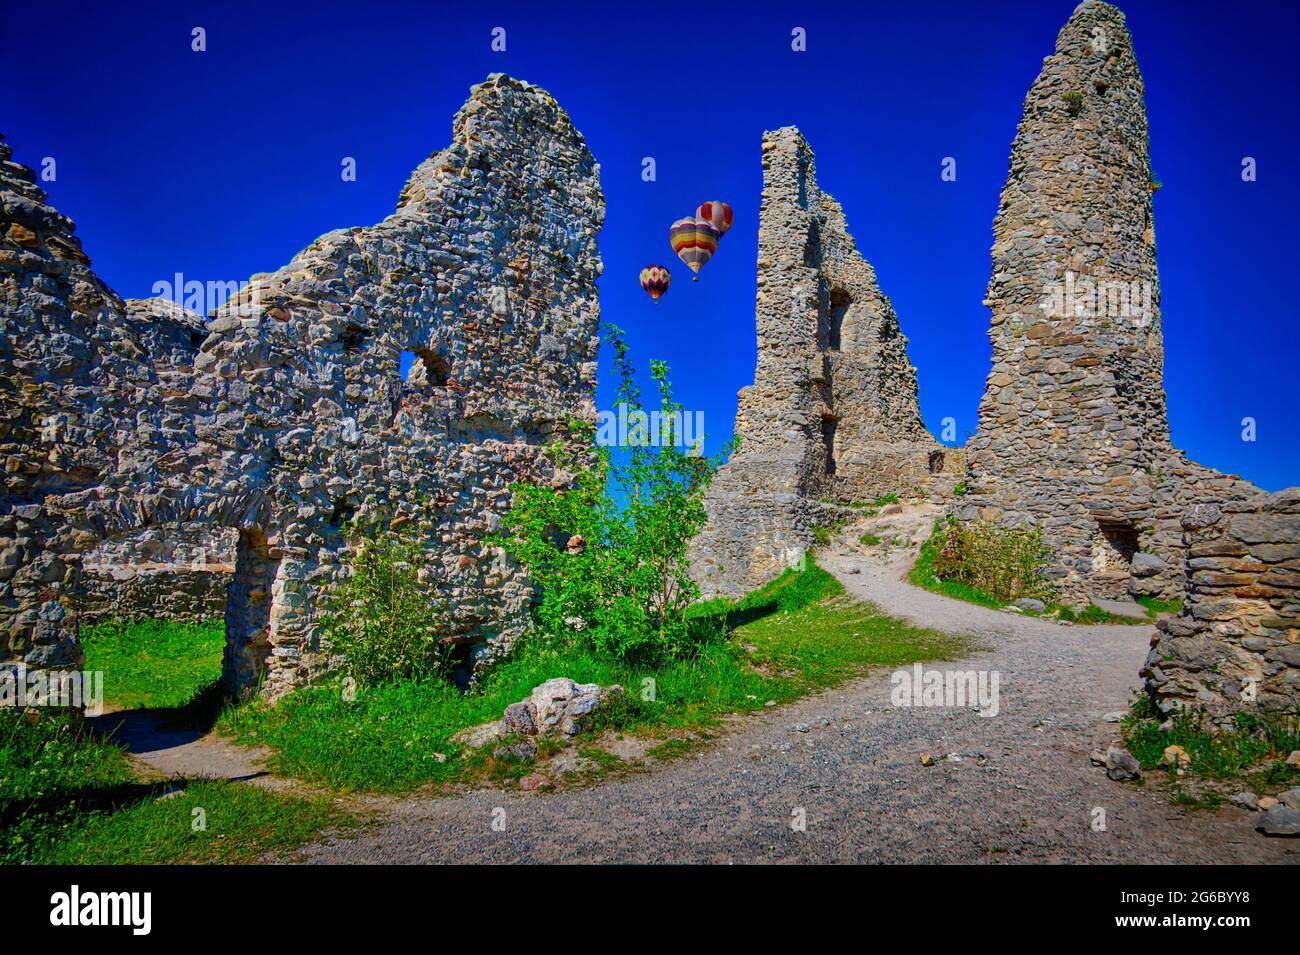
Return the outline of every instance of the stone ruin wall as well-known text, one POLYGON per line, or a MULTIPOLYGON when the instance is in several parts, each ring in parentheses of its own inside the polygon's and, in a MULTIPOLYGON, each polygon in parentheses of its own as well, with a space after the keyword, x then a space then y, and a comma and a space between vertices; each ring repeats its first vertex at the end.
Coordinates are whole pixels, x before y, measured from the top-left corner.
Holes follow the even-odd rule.
POLYGON ((1243 710, 1300 711, 1300 487, 1258 497, 1251 509, 1228 511, 1210 503, 1191 507, 1181 520, 1186 550, 1186 601, 1181 615, 1159 621, 1142 675, 1161 713, 1168 714, 1187 707, 1202 710, 1217 720, 1243 710))
MULTIPOLYGON (((199 621, 222 617, 226 606, 227 590, 233 575, 237 534, 232 528, 213 527, 201 521, 124 531, 108 537, 81 558, 77 609, 80 624, 148 618, 199 621)), ((193 373, 194 361, 207 334, 205 317, 166 299, 126 300, 125 326, 143 351, 140 360, 151 365, 148 374, 163 381, 184 380, 193 373)))
POLYGON ((7 478, 0 514, 0 658, 36 666, 79 665, 78 612, 86 594, 80 567, 85 554, 134 552, 160 528, 204 526, 236 538, 226 611, 228 686, 245 694, 260 684, 271 697, 308 680, 333 662, 321 636, 316 607, 349 553, 342 528, 349 521, 418 527, 433 556, 430 584, 449 609, 448 640, 460 646, 466 670, 482 663, 526 629, 534 589, 518 567, 481 543, 508 508, 511 481, 555 479, 542 448, 572 418, 594 419, 600 261, 595 240, 605 212, 596 163, 566 114, 545 91, 496 73, 476 88, 455 118, 452 145, 420 164, 403 190, 395 213, 374 227, 338 230, 320 238, 277 273, 259 275, 212 316, 191 359, 164 362, 148 336, 166 337, 140 316, 150 303, 124 303, 93 274, 67 219, 48 206, 30 170, 3 157, 3 231, 0 235, 0 381, 4 395, 0 442, 7 478), (416 354, 415 371, 404 382, 398 370, 403 351, 416 354))
POLYGON ((1063 600, 1085 604, 1090 597, 1177 596, 1182 592, 1183 543, 1179 520, 1188 507, 1207 501, 1230 507, 1252 507, 1258 488, 1190 462, 1170 442, 1163 386, 1163 350, 1144 87, 1122 13, 1107 4, 1089 0, 1075 9, 1027 96, 994 226, 993 271, 985 303, 991 310, 992 366, 981 405, 978 430, 969 445, 970 493, 956 509, 958 517, 1018 526, 1041 525, 1056 555, 1049 571, 1063 600), (1086 281, 1104 290, 1099 301, 1087 301, 1086 281))
POLYGON ((222 618, 225 611, 228 589, 233 577, 238 532, 230 528, 214 528, 198 521, 165 526, 151 526, 139 531, 110 537, 82 557, 77 608, 81 624, 148 619, 202 621, 222 618))
MULTIPOLYGON (((377 226, 332 232, 206 319, 161 301, 123 301, 94 275, 69 220, 48 205, 33 176, 0 140, 0 597, 0 659, 40 666, 79 665, 78 614, 97 620, 138 607, 182 614, 160 597, 169 565, 190 562, 192 595, 227 609, 227 683, 245 693, 261 681, 273 696, 330 666, 315 609, 349 553, 341 526, 351 518, 420 526, 436 558, 434 586, 455 612, 448 632, 472 667, 527 628, 532 589, 518 569, 480 545, 506 508, 510 480, 552 478, 539 448, 571 416, 592 418, 598 320, 596 235, 604 215, 596 164, 566 115, 544 91, 495 74, 475 89, 454 123, 454 144, 420 165, 403 191, 397 212, 377 226), (407 382, 397 372, 403 350, 419 357, 407 382)), ((1144 90, 1122 14, 1093 0, 1073 13, 1028 95, 997 217, 989 296, 993 356, 958 517, 1043 527, 1057 554, 1051 572, 1063 598, 1187 595, 1183 614, 1161 623, 1143 676, 1163 711, 1190 704, 1221 712, 1243 706, 1242 687, 1254 685, 1261 707, 1297 704, 1297 492, 1266 495, 1245 481, 1189 463, 1168 438, 1144 90), (1084 281, 1123 284, 1147 310, 1042 308, 1055 292, 1084 281)), ((764 134, 755 383, 740 392, 736 428, 743 441, 708 493, 709 524, 691 548, 704 593, 742 594, 795 563, 840 505, 906 489, 948 495, 963 469, 963 453, 937 445, 921 425, 914 375, 894 311, 848 233, 840 207, 817 187, 812 152, 796 129, 764 134)))
POLYGON ((831 519, 837 506, 916 488, 931 494, 940 485, 950 491, 962 469, 961 454, 937 444, 922 425, 915 374, 893 306, 879 288, 872 266, 859 255, 838 203, 818 188, 812 150, 796 128, 764 133, 762 148, 764 183, 760 219, 756 316, 758 355, 754 384, 740 390, 735 430, 741 441, 707 493, 708 524, 692 545, 693 571, 705 594, 739 595, 769 580, 800 559, 813 542, 815 528, 831 519))

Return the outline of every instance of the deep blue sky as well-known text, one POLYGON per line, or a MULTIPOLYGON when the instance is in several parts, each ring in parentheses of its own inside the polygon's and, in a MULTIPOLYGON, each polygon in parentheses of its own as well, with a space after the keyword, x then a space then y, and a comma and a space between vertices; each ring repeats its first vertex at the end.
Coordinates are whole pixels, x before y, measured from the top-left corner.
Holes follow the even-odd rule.
MULTIPOLYGON (((797 124, 816 150, 820 184, 841 202, 857 242, 898 311, 919 376, 922 412, 933 432, 952 415, 960 436, 972 431, 990 357, 985 307, 992 223, 1023 98, 1075 3, 1044 0, 990 4, 622 4, 593 15, 580 4, 317 2, 289 11, 267 4, 68 4, 8 4, 0 44, 9 89, 0 124, 21 163, 57 159, 58 180, 45 185, 57 207, 73 219, 98 272, 126 297, 146 297, 159 279, 235 280, 277 268, 322 232, 381 220, 415 165, 450 141, 450 122, 472 84, 499 70, 548 88, 568 111, 600 162, 608 205, 601 290, 604 317, 625 327, 641 368, 654 356, 670 361, 680 401, 704 412, 711 451, 731 435, 737 389, 752 381, 755 353, 753 312, 762 130, 797 124), (667 246, 667 225, 714 197, 735 206, 736 224, 694 286, 667 246), (672 265, 675 284, 656 308, 637 286, 638 270, 651 261, 672 265), (357 157, 358 182, 340 181, 343 156, 357 157), (189 49, 193 26, 207 29, 207 53, 189 49), (807 28, 808 52, 790 51, 795 26, 807 28), (957 182, 939 180, 945 156, 957 158, 957 182), (491 30, 506 28, 507 52, 491 52, 491 30), (641 160, 656 158, 658 181, 642 182, 641 160)), ((1270 490, 1300 483, 1300 425, 1294 400, 1300 342, 1294 278, 1300 256, 1295 172, 1298 8, 1291 0, 1226 10, 1221 3, 1123 2, 1146 84, 1155 176, 1165 185, 1154 201, 1166 345, 1166 384, 1174 442, 1201 463, 1245 476, 1270 490), (1258 182, 1240 181, 1242 156, 1257 158, 1258 182), (1245 415, 1259 422, 1256 443, 1240 440, 1245 415)), ((607 373, 600 406, 610 405, 607 373)))

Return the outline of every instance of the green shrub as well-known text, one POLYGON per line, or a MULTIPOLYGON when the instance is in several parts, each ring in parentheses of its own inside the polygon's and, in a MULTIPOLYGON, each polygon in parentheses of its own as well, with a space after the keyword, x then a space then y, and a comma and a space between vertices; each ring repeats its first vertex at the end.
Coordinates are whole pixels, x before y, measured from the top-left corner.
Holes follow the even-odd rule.
POLYGON ((607 339, 614 349, 619 403, 626 406, 630 447, 616 455, 596 439, 595 429, 587 422, 571 422, 569 440, 556 442, 547 450, 559 472, 573 475, 572 483, 558 488, 547 484, 515 483, 512 507, 500 533, 488 539, 524 564, 543 595, 536 616, 541 638, 562 646, 585 645, 602 655, 626 661, 648 662, 697 653, 708 632, 688 622, 687 611, 700 594, 688 571, 687 545, 707 521, 702 497, 730 445, 715 458, 704 457, 700 448, 681 448, 675 428, 682 408, 673 401, 667 366, 659 360, 651 363, 651 376, 657 384, 663 433, 651 436, 648 423, 655 419, 645 410, 621 330, 605 324, 607 339))
POLYGON ((950 517, 946 522, 937 522, 930 542, 933 574, 939 578, 954 580, 989 596, 1001 604, 1023 597, 1051 600, 1052 589, 1043 569, 1051 552, 1043 541, 1041 529, 1007 529, 986 522, 960 523, 950 517))
POLYGON ((332 648, 345 657, 349 671, 360 685, 372 685, 399 680, 446 676, 451 666, 451 644, 447 642, 444 609, 432 598, 425 578, 426 558, 420 541, 413 532, 354 527, 348 528, 352 550, 344 574, 329 593, 322 624, 332 648))
POLYGON ((1084 102, 1084 98, 1082 93, 1078 91, 1070 91, 1061 95, 1071 116, 1076 116, 1081 112, 1084 102))

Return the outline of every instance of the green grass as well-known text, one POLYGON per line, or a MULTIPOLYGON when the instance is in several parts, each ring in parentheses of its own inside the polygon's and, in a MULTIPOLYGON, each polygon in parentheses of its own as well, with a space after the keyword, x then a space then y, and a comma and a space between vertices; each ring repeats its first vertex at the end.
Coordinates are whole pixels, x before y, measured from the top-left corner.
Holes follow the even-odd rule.
POLYGON ((1090 604, 1081 611, 1076 611, 1071 608, 1051 603, 1045 611, 1062 619, 1082 625, 1146 625, 1156 618, 1152 615, 1144 619, 1114 614, 1094 604, 1090 604))
MULTIPOLYGON (((1092 603, 1081 611, 1053 602, 1046 602, 1043 612, 1022 611, 1027 615, 1055 618, 1082 625, 1144 625, 1154 621, 1162 613, 1181 613, 1183 603, 1181 599, 1164 601, 1151 597, 1138 597, 1137 602, 1147 610, 1147 619, 1140 619, 1113 614, 1092 603)), ((1005 605, 990 594, 957 580, 937 579, 934 568, 940 545, 933 535, 922 544, 917 560, 909 574, 909 581, 918 587, 956 599, 993 609, 1000 609, 1005 605)))
POLYGON ((152 795, 108 813, 94 813, 32 860, 44 864, 122 864, 235 863, 255 861, 267 852, 295 848, 317 836, 321 831, 356 823, 354 818, 320 798, 307 800, 266 791, 246 784, 222 781, 192 782, 175 795, 162 800, 152 795), (203 828, 195 830, 201 819, 203 828))
POLYGON ((935 537, 931 536, 921 545, 917 560, 909 574, 909 581, 919 587, 940 594, 993 609, 999 609, 1003 605, 989 594, 956 580, 937 578, 934 568, 935 561, 938 556, 940 546, 935 537))
POLYGON ((87 671, 102 671, 105 675, 105 701, 125 709, 150 708, 180 708, 192 703, 219 678, 225 639, 224 626, 221 621, 190 623, 160 620, 95 624, 82 629, 87 671))
POLYGON ((0 710, 0 863, 9 864, 25 861, 61 840, 80 821, 82 808, 96 800, 97 795, 130 786, 134 780, 124 752, 116 746, 91 736, 84 728, 75 728, 61 711, 43 711, 34 722, 12 709, 0 710))
POLYGON ((851 520, 846 517, 839 517, 826 524, 813 527, 814 545, 817 547, 825 547, 829 546, 834 536, 851 520))
MULTIPOLYGON (((1170 728, 1162 730, 1150 701, 1142 697, 1122 723, 1125 745, 1145 770, 1157 770, 1166 747, 1177 744, 1186 751, 1190 760, 1188 769, 1193 775, 1210 780, 1243 782, 1261 795, 1300 785, 1300 770, 1285 763, 1289 753, 1300 748, 1300 714, 1264 716, 1242 713, 1235 717, 1237 732, 1231 733, 1211 732, 1200 714, 1179 715, 1172 719, 1170 728)), ((1167 767, 1170 779, 1177 779, 1174 767, 1167 767)))
POLYGON ((1138 596, 1136 601, 1147 610, 1150 617, 1154 618, 1162 614, 1178 615, 1182 612, 1184 603, 1182 598, 1175 598, 1171 600, 1163 600, 1149 596, 1138 596))
MULTIPOLYGON (((252 861, 267 851, 299 845, 327 827, 345 824, 349 818, 326 802, 298 799, 231 782, 180 782, 181 793, 159 801, 173 784, 137 781, 124 750, 56 711, 42 712, 34 722, 11 710, 0 712, 0 863, 167 863, 252 861), (194 808, 206 811, 206 831, 193 831, 194 808)), ((221 622, 136 621, 93 625, 82 629, 87 671, 104 671, 106 701, 126 709, 149 708, 173 710, 178 717, 197 714, 219 677, 225 638, 221 622)))
POLYGON ((864 512, 866 517, 874 517, 883 506, 890 504, 898 503, 900 499, 897 494, 892 493, 881 496, 872 501, 864 501, 860 500, 850 501, 847 506, 864 512))
POLYGON ((41 712, 35 722, 12 710, 0 711, 0 864, 248 862, 266 852, 301 844, 327 827, 347 824, 351 819, 325 802, 281 796, 241 784, 221 782, 181 783, 181 794, 161 801, 157 797, 174 787, 168 783, 142 783, 135 779, 124 751, 54 711, 41 712), (206 831, 193 831, 195 807, 206 811, 206 831))
MULTIPOLYGON (((273 707, 257 701, 224 712, 217 728, 243 743, 269 745, 276 771, 344 790, 400 792, 422 785, 468 780, 499 769, 486 750, 469 751, 451 739, 458 731, 499 717, 505 706, 525 697, 545 679, 566 676, 579 682, 618 683, 628 690, 620 702, 601 712, 590 728, 594 733, 607 729, 660 738, 709 728, 726 715, 761 709, 767 701, 786 702, 877 666, 945 658, 960 654, 966 645, 958 638, 906 624, 848 598, 835 578, 811 562, 805 571, 791 571, 740 601, 714 600, 693 609, 692 618, 718 627, 725 636, 706 645, 698 656, 657 666, 630 666, 578 648, 557 652, 525 649, 488 675, 468 694, 440 682, 404 683, 358 689, 352 702, 345 700, 336 683, 296 690, 273 707)), ((527 771, 514 764, 507 773, 527 771)))

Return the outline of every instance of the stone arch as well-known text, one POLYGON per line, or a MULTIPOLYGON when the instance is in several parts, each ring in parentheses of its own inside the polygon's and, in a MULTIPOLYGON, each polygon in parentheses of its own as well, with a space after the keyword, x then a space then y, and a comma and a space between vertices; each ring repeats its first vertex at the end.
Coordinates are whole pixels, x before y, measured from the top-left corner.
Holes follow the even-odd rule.
POLYGON ((5 611, 6 650, 31 667, 74 670, 84 664, 80 630, 85 615, 87 558, 107 543, 137 541, 143 532, 182 528, 229 529, 237 539, 232 580, 221 606, 227 623, 227 657, 241 662, 223 675, 231 691, 242 692, 257 683, 272 656, 270 587, 238 586, 241 562, 247 569, 242 578, 247 584, 253 572, 269 570, 252 557, 265 555, 272 508, 264 492, 255 488, 212 494, 203 493, 192 487, 154 489, 144 493, 101 487, 49 499, 44 507, 23 509, 22 514, 32 521, 28 545, 19 553, 15 575, 39 585, 18 589, 5 611), (254 629, 247 622, 259 617, 266 621, 266 641, 250 639, 254 629))

